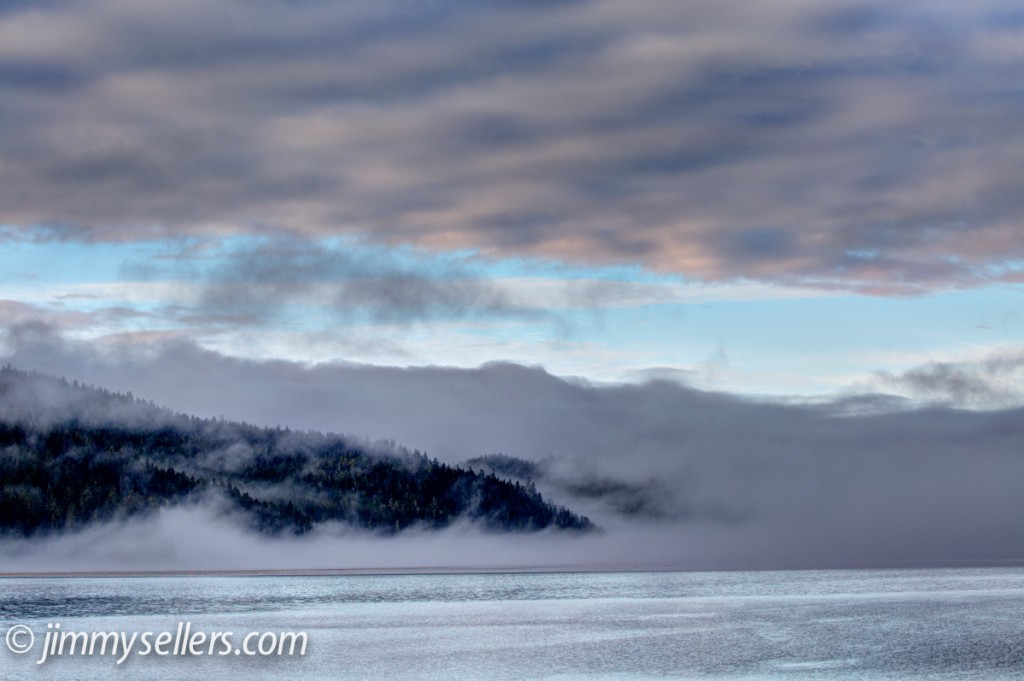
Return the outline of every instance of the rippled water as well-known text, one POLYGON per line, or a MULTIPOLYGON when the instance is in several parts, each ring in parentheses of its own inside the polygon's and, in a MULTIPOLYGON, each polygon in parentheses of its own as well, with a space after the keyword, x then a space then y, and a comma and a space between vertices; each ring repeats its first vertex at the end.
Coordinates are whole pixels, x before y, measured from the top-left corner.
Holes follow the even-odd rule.
POLYGON ((1024 679, 1024 570, 1017 569, 684 573, 392 575, 370 576, 23 578, 0 579, 0 635, 17 622, 34 629, 38 647, 21 657, 0 649, 0 678, 5 679, 355 679, 911 679, 1024 679), (111 657, 57 657, 37 666, 46 625, 59 622, 64 631, 174 631, 179 621, 191 621, 194 630, 235 632, 296 630, 308 632, 309 646, 305 657, 260 659, 243 656, 130 657, 119 667, 111 657))

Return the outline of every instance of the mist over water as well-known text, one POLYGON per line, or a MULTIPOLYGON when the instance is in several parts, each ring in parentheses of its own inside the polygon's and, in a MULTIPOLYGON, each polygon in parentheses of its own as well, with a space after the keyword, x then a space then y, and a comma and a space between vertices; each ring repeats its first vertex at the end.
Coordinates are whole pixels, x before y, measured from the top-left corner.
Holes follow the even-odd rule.
POLYGON ((493 533, 464 522, 443 530, 409 530, 387 537, 339 524, 325 525, 304 536, 270 537, 248 530, 220 511, 214 503, 166 508, 151 516, 95 525, 79 532, 40 538, 3 540, 0 573, 202 570, 248 571, 253 570, 302 570, 531 568, 578 569, 650 569, 715 567, 713 544, 702 550, 699 546, 708 540, 697 527, 689 533, 672 527, 618 526, 605 531, 578 535, 556 531, 533 533, 493 533))
MULTIPOLYGON (((244 420, 255 424, 351 433, 357 441, 384 437, 452 464, 496 452, 547 465, 550 475, 536 481, 546 499, 587 515, 605 532, 587 537, 488 535, 466 526, 434 534, 413 529, 388 540, 340 527, 324 527, 307 538, 268 540, 224 519, 213 504, 194 503, 125 522, 90 528, 80 534, 22 541, 3 538, 0 570, 221 569, 522 565, 578 565, 729 569, 1013 564, 1023 559, 1024 473, 1024 420, 1020 409, 975 412, 937 407, 911 409, 870 395, 816 404, 769 403, 658 381, 634 385, 596 385, 555 377, 537 368, 493 364, 474 370, 435 368, 409 369, 242 361, 183 344, 164 345, 153 354, 109 354, 44 333, 36 345, 21 345, 13 357, 19 365, 134 394, 182 412, 244 420)), ((220 467, 246 455, 243 447, 208 453, 220 467)), ((48 395, 40 394, 38 411, 45 413, 48 395)), ((91 416, 123 420, 122 413, 91 416)), ((53 410, 66 409, 54 397, 53 410)))
MULTIPOLYGON (((534 533, 491 533, 464 522, 443 530, 406 530, 394 536, 383 536, 337 524, 320 527, 306 535, 268 537, 248 529, 210 503, 165 508, 151 516, 95 525, 81 531, 28 539, 5 538, 0 556, 0 573, 215 571, 257 571, 455 569, 656 570, 775 569, 857 567, 915 567, 958 564, 951 560, 921 560, 894 549, 884 559, 865 555, 857 545, 841 548, 842 536, 828 539, 794 533, 780 541, 778 529, 755 523, 724 525, 704 521, 676 524, 646 524, 619 520, 597 532, 575 535, 557 531, 534 533)), ((983 562, 969 556, 962 563, 983 562)), ((992 560, 991 565, 1014 564, 992 560)))

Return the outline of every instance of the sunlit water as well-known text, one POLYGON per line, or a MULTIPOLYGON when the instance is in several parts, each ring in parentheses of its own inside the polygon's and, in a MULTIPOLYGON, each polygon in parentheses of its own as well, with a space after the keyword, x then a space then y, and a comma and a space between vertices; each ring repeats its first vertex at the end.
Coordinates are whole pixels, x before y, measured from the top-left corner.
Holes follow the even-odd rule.
POLYGON ((1024 679, 1024 569, 947 570, 689 573, 539 574, 236 577, 0 578, 0 636, 16 623, 27 623, 37 635, 36 648, 21 657, 0 649, 1 679, 388 679, 848 679, 1024 679), (310 643, 305 657, 261 659, 242 656, 131 657, 118 667, 111 657, 58 657, 36 665, 47 624, 59 622, 64 630, 174 631, 179 621, 191 621, 195 631, 307 631, 310 643))

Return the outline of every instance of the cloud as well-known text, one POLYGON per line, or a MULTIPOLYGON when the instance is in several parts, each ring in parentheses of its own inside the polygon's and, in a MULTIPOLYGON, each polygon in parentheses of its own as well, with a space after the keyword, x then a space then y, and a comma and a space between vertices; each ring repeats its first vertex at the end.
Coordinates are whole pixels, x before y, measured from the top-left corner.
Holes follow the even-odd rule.
POLYGON ((986 358, 972 361, 948 362, 935 362, 900 373, 880 372, 874 382, 880 389, 926 403, 953 405, 979 409, 1002 408, 1024 404, 1024 391, 1020 388, 1024 383, 1024 352, 1016 347, 991 353, 986 358))
POLYGON ((516 306, 499 286, 467 267, 454 264, 426 265, 419 263, 402 264, 396 258, 377 252, 370 255, 288 241, 271 241, 230 255, 210 273, 197 308, 202 314, 265 321, 285 311, 289 304, 319 304, 343 318, 355 318, 377 323, 402 323, 481 316, 522 317, 541 317, 543 311, 516 306))
MULTIPOLYGON (((571 310, 597 314, 607 309, 717 301, 809 298, 820 294, 799 288, 773 287, 743 281, 728 285, 704 285, 665 278, 649 281, 626 281, 596 277, 563 279, 556 276, 489 276, 486 272, 491 262, 477 257, 431 257, 423 252, 329 245, 287 239, 271 239, 222 254, 205 273, 192 274, 197 280, 184 285, 195 264, 187 262, 179 269, 140 264, 146 277, 169 277, 180 294, 198 283, 202 290, 182 307, 179 320, 191 322, 214 319, 221 324, 265 324, 286 315, 293 306, 326 309, 336 321, 392 325, 473 319, 500 319, 551 323, 557 331, 569 332, 570 326, 563 313, 571 310)), ((135 289, 134 283, 121 288, 135 289)))
MULTIPOLYGON (((1017 276, 1024 248, 1018 223, 1022 158, 1018 151, 1020 31, 1005 0, 988 0, 968 6, 850 0, 774 3, 655 2, 465 3, 133 3, 106 0, 85 4, 56 1, 37 6, 16 3, 0 15, 0 198, 0 222, 42 238, 122 240, 184 234, 354 235, 379 243, 595 263, 630 262, 709 281, 744 279, 891 295, 977 285, 1017 276)), ((419 304, 391 286, 366 292, 419 304)), ((446 291, 458 303, 467 293, 446 291)))
POLYGON ((25 342, 8 345, 8 358, 16 364, 123 391, 191 413, 277 425, 389 438, 452 463, 495 451, 534 461, 560 456, 558 484, 542 491, 592 518, 609 532, 602 549, 566 553, 588 560, 741 567, 822 567, 1020 559, 1023 464, 1019 452, 1024 420, 1021 409, 967 411, 941 407, 918 408, 869 398, 872 409, 851 409, 849 400, 818 404, 774 403, 697 390, 669 381, 601 386, 552 376, 541 369, 496 363, 472 370, 432 367, 407 369, 337 364, 309 366, 280 361, 258 362, 229 358, 179 341, 103 352, 42 333, 25 342), (657 513, 628 513, 638 504, 657 513))

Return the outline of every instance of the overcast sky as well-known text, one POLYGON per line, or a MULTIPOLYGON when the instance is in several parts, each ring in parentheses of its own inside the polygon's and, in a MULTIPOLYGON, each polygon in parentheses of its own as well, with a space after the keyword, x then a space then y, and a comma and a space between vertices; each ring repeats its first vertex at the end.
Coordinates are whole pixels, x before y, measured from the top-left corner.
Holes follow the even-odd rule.
POLYGON ((795 0, 783 2, 418 2, 142 2, 4 2, 0 17, 0 299, 5 320, 38 319, 100 344, 129 333, 140 344, 183 338, 231 356, 300 361, 473 367, 495 359, 542 366, 557 374, 630 382, 659 373, 705 388, 764 394, 823 395, 932 362, 977 362, 1017 348, 1024 329, 1024 231, 1018 223, 1022 200, 1024 18, 1015 4, 1001 0, 965 3, 795 0))
MULTIPOLYGON (((532 459, 553 455, 597 457, 608 474, 670 472, 681 487, 697 468, 709 477, 692 489, 721 517, 740 517, 763 462, 779 498, 800 498, 773 518, 797 517, 819 508, 795 490, 852 481, 817 531, 823 534, 864 513, 851 499, 896 474, 876 513, 890 519, 916 499, 922 519, 949 509, 950 498, 984 506, 960 530, 956 556, 1007 546, 991 522, 1014 504, 985 488, 1020 479, 1010 450, 1024 397, 1024 80, 1024 11, 1006 0, 972 2, 567 0, 531 1, 48 0, 0 3, 0 354, 15 364, 138 394, 183 411, 397 439, 451 461, 499 450, 532 459), (847 476, 846 458, 873 451, 863 477, 847 476), (903 488, 921 468, 930 471, 914 495, 903 488), (957 482, 969 481, 971 493, 952 495, 957 482), (910 447, 918 458, 885 459, 910 447), (982 453, 968 466, 966 445, 982 453)), ((941 542, 910 522, 884 542, 941 542)), ((751 508, 774 508, 775 496, 754 496, 751 508)))

